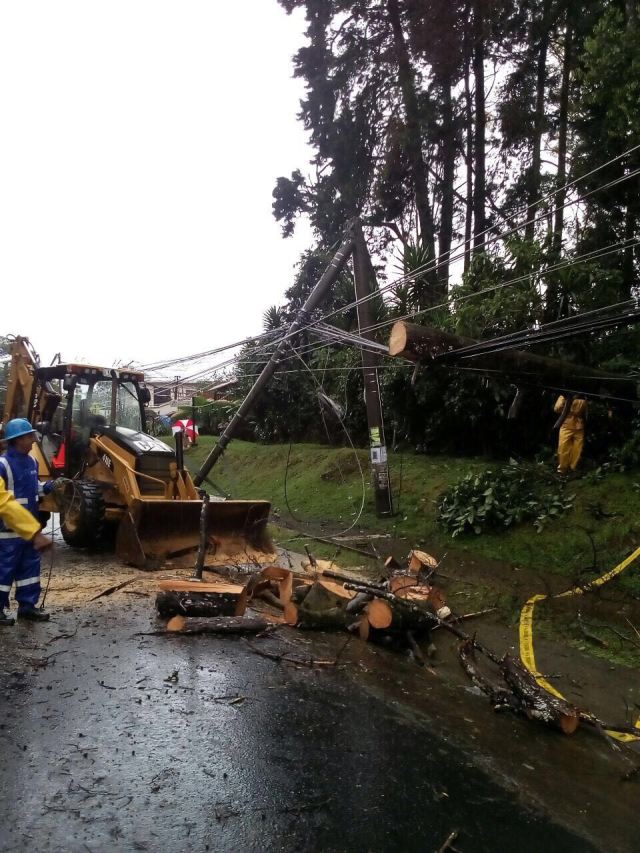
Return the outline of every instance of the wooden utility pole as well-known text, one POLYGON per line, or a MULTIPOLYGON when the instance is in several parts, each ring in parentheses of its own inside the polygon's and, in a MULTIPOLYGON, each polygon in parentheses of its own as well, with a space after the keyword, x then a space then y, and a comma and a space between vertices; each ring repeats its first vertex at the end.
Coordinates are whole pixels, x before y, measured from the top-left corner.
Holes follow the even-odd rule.
POLYGON ((320 304, 346 264, 354 247, 354 229, 359 220, 355 219, 348 224, 342 244, 303 305, 297 313, 285 336, 280 342, 236 413, 205 460, 194 478, 195 485, 199 487, 224 451, 240 425, 250 412, 277 369, 280 359, 288 349, 289 343, 300 330, 309 323, 312 313, 320 304))
POLYGON ((196 446, 197 444, 196 414, 197 410, 196 403, 196 397, 192 395, 192 413, 193 433, 193 437, 192 446, 196 446))
MULTIPOLYGON (((377 517, 387 517, 393 515, 393 504, 389 474, 378 372, 379 357, 374 353, 366 349, 362 349, 362 356, 365 402, 367 415, 371 465, 377 517)), ((372 309, 373 300, 369 298, 375 291, 372 264, 359 223, 355 228, 355 243, 353 253, 355 292, 358 301, 357 308, 359 331, 362 337, 372 338, 372 334, 369 330, 374 324, 374 317, 372 309)))

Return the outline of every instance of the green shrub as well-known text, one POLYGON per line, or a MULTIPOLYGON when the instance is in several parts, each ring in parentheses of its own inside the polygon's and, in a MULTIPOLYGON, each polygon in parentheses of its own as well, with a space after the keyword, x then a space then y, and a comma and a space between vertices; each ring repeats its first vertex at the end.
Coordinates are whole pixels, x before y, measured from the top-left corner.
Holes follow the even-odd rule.
POLYGON ((558 516, 572 506, 574 496, 563 494, 561 485, 553 482, 546 471, 540 466, 522 466, 512 460, 508 465, 501 469, 492 468, 477 474, 469 474, 441 494, 438 503, 438 522, 454 536, 472 532, 479 534, 489 530, 497 531, 509 528, 519 523, 531 521, 539 533, 547 519, 558 516))

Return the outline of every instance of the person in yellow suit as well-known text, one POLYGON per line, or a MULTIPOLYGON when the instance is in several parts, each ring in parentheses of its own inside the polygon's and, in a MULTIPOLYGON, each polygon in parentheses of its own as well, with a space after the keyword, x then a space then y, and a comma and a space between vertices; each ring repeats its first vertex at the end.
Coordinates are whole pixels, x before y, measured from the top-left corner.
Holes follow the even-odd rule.
POLYGON ((587 401, 582 397, 564 396, 560 394, 554 406, 554 412, 560 415, 554 427, 559 427, 558 454, 558 473, 564 476, 571 472, 575 472, 581 457, 584 444, 585 425, 587 414, 587 401))
MULTIPOLYGON (((11 491, 6 488, 3 480, 0 476, 0 518, 4 524, 25 540, 31 542, 37 551, 45 551, 53 546, 53 541, 47 536, 42 533, 40 525, 31 512, 19 503, 11 491)), ((4 609, 0 609, 0 626, 14 625, 15 620, 11 617, 6 615, 4 609)))

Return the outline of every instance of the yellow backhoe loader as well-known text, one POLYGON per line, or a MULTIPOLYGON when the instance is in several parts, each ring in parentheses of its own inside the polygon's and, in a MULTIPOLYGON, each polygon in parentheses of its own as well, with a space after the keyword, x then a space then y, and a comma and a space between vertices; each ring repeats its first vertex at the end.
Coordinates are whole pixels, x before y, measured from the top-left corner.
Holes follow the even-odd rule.
MULTIPOLYGON (((176 450, 145 432, 145 407, 151 398, 142 373, 133 370, 60 363, 43 367, 27 338, 17 336, 13 341, 2 425, 14 417, 27 417, 35 427, 37 440, 31 452, 38 463, 40 480, 61 479, 61 487, 41 500, 40 508, 43 513, 60 511, 62 536, 71 547, 102 548, 115 541, 116 556, 140 568, 158 568, 167 560, 191 560, 200 540, 199 527, 202 499, 183 463, 182 442, 176 441, 176 450)), ((270 505, 268 501, 211 500, 208 510, 208 544, 206 565, 247 564, 273 560, 274 552, 267 528, 270 505)))

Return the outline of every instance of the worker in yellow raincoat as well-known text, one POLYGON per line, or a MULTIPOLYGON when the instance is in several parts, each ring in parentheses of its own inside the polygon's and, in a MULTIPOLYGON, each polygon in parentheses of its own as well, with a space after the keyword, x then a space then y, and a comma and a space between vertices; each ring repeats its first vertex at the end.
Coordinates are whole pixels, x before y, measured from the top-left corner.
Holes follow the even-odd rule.
MULTIPOLYGON (((10 490, 5 487, 4 480, 0 476, 0 518, 6 526, 15 532, 23 539, 32 543, 36 551, 43 551, 53 547, 53 541, 42 533, 40 525, 31 512, 21 505, 10 490)), ((14 617, 7 616, 3 607, 0 611, 0 627, 14 624, 14 617)))
POLYGON ((559 427, 558 454, 558 473, 565 476, 570 472, 575 472, 581 457, 584 443, 585 426, 587 414, 587 402, 583 397, 561 396, 557 400, 554 406, 554 411, 560 415, 554 427, 559 427))

